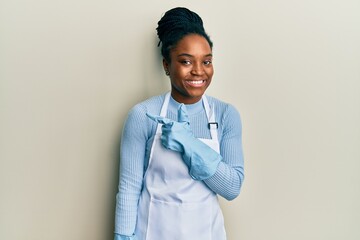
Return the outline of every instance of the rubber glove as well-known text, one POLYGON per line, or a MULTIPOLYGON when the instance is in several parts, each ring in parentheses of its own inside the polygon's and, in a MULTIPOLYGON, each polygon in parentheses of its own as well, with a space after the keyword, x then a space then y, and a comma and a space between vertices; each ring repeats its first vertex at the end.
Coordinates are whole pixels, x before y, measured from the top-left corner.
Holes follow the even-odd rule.
POLYGON ((218 165, 222 158, 217 152, 197 138, 195 138, 191 130, 187 112, 185 104, 180 104, 178 111, 178 121, 174 121, 170 119, 159 116, 155 116, 147 113, 148 117, 158 123, 162 124, 162 130, 161 141, 163 146, 168 149, 182 153, 182 158, 189 169, 189 173, 192 178, 196 180, 203 180, 212 176, 216 171, 218 165))
POLYGON ((130 236, 126 236, 118 234, 115 233, 114 236, 114 240, 137 240, 137 237, 136 239, 135 235, 130 236))

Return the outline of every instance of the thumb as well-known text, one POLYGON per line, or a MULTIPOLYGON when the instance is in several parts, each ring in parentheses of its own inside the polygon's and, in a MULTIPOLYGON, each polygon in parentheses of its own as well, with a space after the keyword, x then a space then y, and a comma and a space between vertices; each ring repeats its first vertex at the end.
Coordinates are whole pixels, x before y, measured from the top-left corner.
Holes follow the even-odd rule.
POLYGON ((180 104, 178 111, 178 122, 185 122, 189 123, 189 119, 186 107, 184 104, 180 104))

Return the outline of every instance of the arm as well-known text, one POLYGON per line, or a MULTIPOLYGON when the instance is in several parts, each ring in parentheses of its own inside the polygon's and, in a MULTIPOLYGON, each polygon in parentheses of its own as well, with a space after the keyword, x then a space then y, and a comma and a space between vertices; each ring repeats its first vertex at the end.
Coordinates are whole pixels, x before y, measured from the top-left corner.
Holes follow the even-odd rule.
POLYGON ((146 130, 148 127, 145 112, 141 106, 136 105, 129 113, 123 129, 121 142, 119 190, 116 197, 115 231, 115 239, 126 240, 131 240, 135 238, 129 236, 133 236, 135 230, 137 214, 137 206, 141 191, 142 185, 144 166, 145 153, 147 137, 146 130))
POLYGON ((244 179, 244 163, 242 143, 242 129, 240 116, 236 109, 229 104, 220 123, 223 128, 220 145, 220 154, 222 157, 222 161, 220 162, 214 175, 204 181, 210 189, 228 200, 233 200, 239 195, 241 186, 244 179))

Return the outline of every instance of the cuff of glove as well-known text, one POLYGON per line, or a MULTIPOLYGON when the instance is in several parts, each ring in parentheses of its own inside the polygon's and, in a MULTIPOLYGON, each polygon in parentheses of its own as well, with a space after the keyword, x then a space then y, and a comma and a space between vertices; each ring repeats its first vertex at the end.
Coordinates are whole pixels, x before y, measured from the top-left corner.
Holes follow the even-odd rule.
POLYGON ((201 157, 202 156, 197 156, 195 153, 191 158, 191 164, 189 172, 191 177, 196 180, 204 180, 209 178, 214 175, 217 169, 218 165, 222 159, 223 158, 217 153, 212 156, 212 158, 207 158, 205 162, 201 157))
POLYGON ((117 234, 115 232, 114 236, 114 240, 137 240, 136 236, 135 235, 129 236, 128 236, 117 234))

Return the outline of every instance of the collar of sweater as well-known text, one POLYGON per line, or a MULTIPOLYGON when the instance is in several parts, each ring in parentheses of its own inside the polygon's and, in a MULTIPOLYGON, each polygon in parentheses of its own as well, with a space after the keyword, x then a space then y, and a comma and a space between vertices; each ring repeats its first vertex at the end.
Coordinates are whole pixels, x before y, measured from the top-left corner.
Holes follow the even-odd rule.
MULTIPOLYGON (((199 112, 204 111, 203 102, 201 98, 198 102, 191 104, 186 104, 186 108, 188 112, 189 115, 193 115, 199 113, 199 112)), ((176 100, 171 97, 170 98, 169 104, 168 111, 170 111, 173 113, 177 114, 180 103, 176 101, 176 100)))

